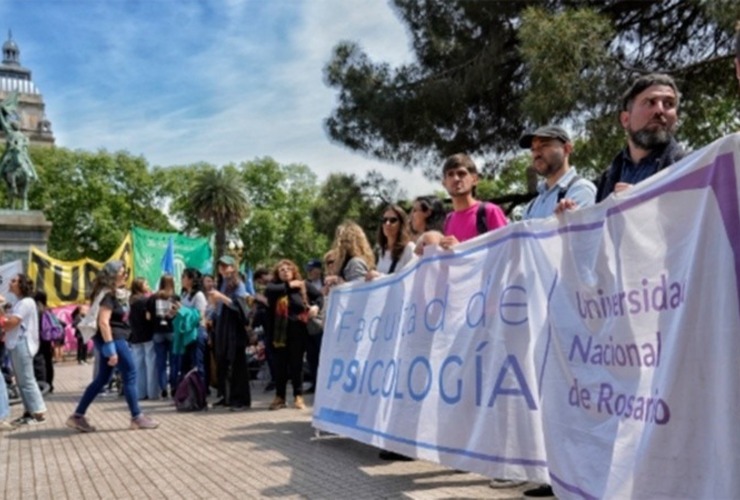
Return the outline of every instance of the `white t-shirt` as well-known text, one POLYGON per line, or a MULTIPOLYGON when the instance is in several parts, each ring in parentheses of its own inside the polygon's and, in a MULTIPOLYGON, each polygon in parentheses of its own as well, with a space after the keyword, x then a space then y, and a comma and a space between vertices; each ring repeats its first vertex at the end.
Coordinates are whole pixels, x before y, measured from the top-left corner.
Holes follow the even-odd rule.
POLYGON ((207 300, 204 293, 202 291, 198 291, 191 299, 189 293, 185 292, 182 297, 182 304, 187 307, 192 307, 199 311, 201 320, 201 324, 205 324, 206 316, 206 311, 208 304, 207 300))
MULTIPOLYGON (((413 242, 409 242, 406 246, 400 258, 395 267, 394 272, 396 272, 403 268, 405 265, 412 261, 415 256, 414 251, 415 245, 413 242)), ((383 274, 389 274, 393 261, 391 251, 384 250, 377 264, 377 271, 383 274)))
POLYGON ((30 297, 26 297, 16 302, 10 312, 10 316, 14 316, 20 319, 20 323, 14 328, 8 331, 5 340, 6 347, 10 350, 16 349, 15 348, 22 335, 25 338, 32 357, 38 352, 39 346, 38 312, 34 299, 30 297))

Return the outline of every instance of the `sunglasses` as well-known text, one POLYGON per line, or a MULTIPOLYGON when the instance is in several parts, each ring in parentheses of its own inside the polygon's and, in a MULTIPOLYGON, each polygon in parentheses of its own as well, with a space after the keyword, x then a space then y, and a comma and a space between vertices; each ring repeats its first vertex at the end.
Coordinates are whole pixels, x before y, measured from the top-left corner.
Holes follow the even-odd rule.
POLYGON ((383 217, 381 220, 383 224, 394 224, 398 223, 399 219, 396 217, 383 217))

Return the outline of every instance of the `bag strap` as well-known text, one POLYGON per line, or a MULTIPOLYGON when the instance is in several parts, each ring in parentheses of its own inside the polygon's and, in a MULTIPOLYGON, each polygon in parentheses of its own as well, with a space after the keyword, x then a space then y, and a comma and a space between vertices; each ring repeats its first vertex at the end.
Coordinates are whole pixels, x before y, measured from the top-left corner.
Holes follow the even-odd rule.
POLYGON ((565 186, 561 186, 558 192, 557 201, 558 203, 564 199, 566 195, 569 190, 577 181, 581 179, 580 175, 575 175, 565 186))
POLYGON ((476 213, 476 226, 478 235, 483 234, 489 231, 487 220, 487 211, 486 211, 488 203, 484 201, 481 201, 478 206, 476 213))

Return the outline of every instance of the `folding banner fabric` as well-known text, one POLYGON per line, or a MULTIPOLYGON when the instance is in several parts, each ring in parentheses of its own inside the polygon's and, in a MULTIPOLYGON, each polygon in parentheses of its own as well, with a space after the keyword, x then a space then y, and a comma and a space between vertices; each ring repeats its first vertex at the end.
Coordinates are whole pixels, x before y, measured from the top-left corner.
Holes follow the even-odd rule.
POLYGON ((174 275, 176 283, 176 290, 180 290, 180 277, 184 268, 193 267, 205 273, 210 273, 212 269, 212 252, 207 238, 191 238, 175 233, 169 233, 152 231, 141 228, 134 227, 133 231, 134 265, 136 276, 144 277, 148 282, 151 288, 157 289, 162 272, 162 263, 171 238, 174 252, 174 275))
POLYGON ((734 134, 714 143, 646 181, 591 208, 567 213, 563 217, 517 223, 460 245, 450 252, 432 248, 421 260, 391 276, 368 283, 338 287, 330 293, 313 419, 315 427, 400 453, 499 478, 525 479, 552 484, 558 498, 734 498, 740 490, 740 444, 736 423, 740 405, 737 361, 740 357, 740 215, 738 178, 740 135, 734 134))
MULTIPOLYGON (((56 307, 84 302, 97 273, 104 264, 87 258, 74 261, 63 261, 52 258, 35 247, 31 247, 30 253, 28 274, 33 281, 35 289, 45 291, 47 295, 47 303, 49 307, 56 307)), ((106 262, 113 260, 122 260, 127 270, 131 270, 133 265, 133 255, 130 234, 127 234, 120 246, 106 262)))

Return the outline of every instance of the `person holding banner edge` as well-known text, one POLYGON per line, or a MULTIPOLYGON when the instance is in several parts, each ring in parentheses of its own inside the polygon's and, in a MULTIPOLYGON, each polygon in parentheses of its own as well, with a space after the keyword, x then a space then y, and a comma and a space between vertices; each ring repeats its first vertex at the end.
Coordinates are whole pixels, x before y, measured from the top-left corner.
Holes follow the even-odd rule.
POLYGON ((592 182, 579 176, 575 168, 570 166, 569 157, 573 150, 572 140, 563 128, 553 125, 547 125, 525 134, 521 138, 519 143, 522 148, 531 149, 534 170, 544 179, 537 185, 538 195, 525 206, 523 220, 549 217, 555 214, 559 203, 563 200, 571 200, 574 206, 583 207, 593 205, 595 201, 596 187, 592 182))
MULTIPOLYGON (((570 166, 569 157, 574 148, 567 132, 559 126, 547 125, 525 134, 521 138, 519 143, 522 148, 531 149, 534 168, 543 179, 538 185, 538 196, 525 206, 523 219, 528 220, 549 217, 555 215, 559 203, 564 200, 569 200, 575 206, 582 208, 595 204, 596 187, 593 183, 578 176, 576 169, 570 166)), ((522 496, 532 498, 541 498, 555 496, 552 487, 546 483, 524 491, 522 496)))

